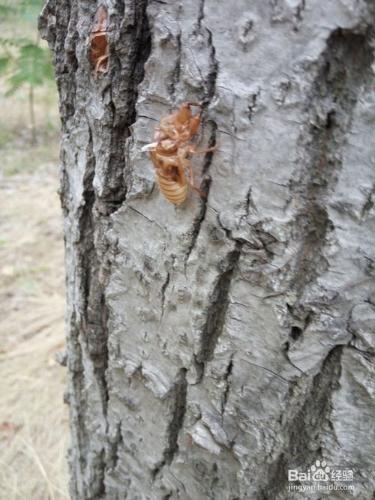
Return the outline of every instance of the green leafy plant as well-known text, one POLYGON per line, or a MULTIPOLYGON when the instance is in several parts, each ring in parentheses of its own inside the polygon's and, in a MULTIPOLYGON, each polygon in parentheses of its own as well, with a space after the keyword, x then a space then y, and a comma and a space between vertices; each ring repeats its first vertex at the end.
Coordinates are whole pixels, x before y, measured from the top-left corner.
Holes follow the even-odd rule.
MULTIPOLYGON (((30 122, 31 126, 32 142, 36 143, 36 129, 35 116, 34 93, 35 88, 53 80, 53 73, 49 51, 46 47, 41 46, 38 34, 35 40, 27 36, 0 36, 0 78, 5 81, 6 95, 10 95, 16 92, 21 88, 26 86, 28 89, 30 122)), ((36 23, 37 16, 41 9, 43 4, 43 0, 21 0, 12 4, 8 1, 0 0, 0 19, 4 22, 8 22, 20 20, 36 23)))

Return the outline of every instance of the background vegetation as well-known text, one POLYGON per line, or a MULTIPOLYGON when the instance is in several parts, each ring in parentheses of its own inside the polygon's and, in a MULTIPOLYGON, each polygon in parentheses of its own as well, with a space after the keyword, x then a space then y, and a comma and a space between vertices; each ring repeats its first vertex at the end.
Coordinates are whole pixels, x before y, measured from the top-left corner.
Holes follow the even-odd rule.
POLYGON ((7 175, 26 170, 33 170, 42 161, 49 159, 57 160, 58 140, 58 123, 56 99, 56 93, 49 51, 45 43, 40 40, 36 27, 37 17, 41 10, 43 4, 42 0, 20 0, 16 1, 0 0, 0 100, 3 118, 0 124, 0 145, 2 156, 2 172, 7 175))
POLYGON ((0 1, 0 100, 1 110, 0 133, 0 410, 0 499, 52 499, 67 498, 66 450, 67 446, 67 410, 62 401, 65 384, 64 370, 56 361, 56 356, 64 347, 63 311, 64 307, 63 249, 60 210, 57 193, 59 125, 56 92, 48 49, 38 36, 36 25, 43 1, 39 0, 0 1))

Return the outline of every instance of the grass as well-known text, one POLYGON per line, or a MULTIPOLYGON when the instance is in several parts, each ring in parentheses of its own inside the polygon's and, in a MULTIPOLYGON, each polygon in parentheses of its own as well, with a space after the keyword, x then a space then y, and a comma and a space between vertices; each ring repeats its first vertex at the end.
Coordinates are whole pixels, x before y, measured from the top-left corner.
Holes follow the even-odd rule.
POLYGON ((68 498, 66 457, 68 438, 68 411, 62 400, 65 387, 65 370, 55 360, 56 353, 64 349, 64 268, 61 212, 57 194, 59 125, 56 92, 52 85, 39 88, 35 94, 37 137, 36 143, 32 144, 27 103, 27 88, 6 99, 2 94, 3 88, 0 84, 0 101, 2 119, 0 125, 0 152, 2 160, 0 166, 0 497, 9 500, 17 499, 58 500, 68 498))
POLYGON ((56 193, 57 181, 57 167, 41 165, 34 170, 12 175, 0 185, 0 231, 3 239, 0 248, 0 487, 0 499, 53 499, 68 498, 67 489, 66 451, 68 438, 68 423, 67 410, 62 401, 65 387, 65 371, 55 360, 55 354, 64 348, 64 288, 63 249, 60 208, 56 193))
POLYGON ((56 165, 58 161, 59 123, 56 99, 56 91, 51 83, 35 90, 35 104, 37 131, 37 138, 36 143, 32 143, 32 133, 29 119, 27 103, 25 99, 26 89, 8 97, 1 96, 1 85, 0 89, 0 103, 3 119, 0 124, 0 149, 1 159, 0 176, 10 176, 24 172, 31 173, 41 165, 47 163, 56 165))
MULTIPOLYGON (((0 122, 0 152, 1 156, 0 177, 15 175, 24 172, 32 172, 42 164, 46 164, 47 161, 56 163, 58 159, 58 149, 59 123, 55 83, 45 77, 43 86, 39 86, 34 74, 25 70, 31 65, 27 62, 17 64, 10 73, 5 72, 0 79, 0 103, 2 120, 0 122), (34 103, 36 139, 34 136, 34 122, 30 108, 30 82, 32 82, 32 99, 34 103), (10 77, 15 71, 22 74, 23 78, 15 83, 11 83, 10 77), (9 95, 9 91, 15 92, 9 95)), ((37 17, 43 5, 43 0, 0 0, 0 6, 15 9, 12 15, 3 15, 0 19, 1 36, 0 41, 3 46, 0 51, 0 56, 8 56, 12 54, 11 60, 20 61, 17 57, 21 49, 19 44, 13 42, 20 39, 25 39, 30 43, 36 43, 41 47, 47 48, 46 42, 41 40, 37 32, 37 17), (5 42, 10 39, 11 43, 5 42)))

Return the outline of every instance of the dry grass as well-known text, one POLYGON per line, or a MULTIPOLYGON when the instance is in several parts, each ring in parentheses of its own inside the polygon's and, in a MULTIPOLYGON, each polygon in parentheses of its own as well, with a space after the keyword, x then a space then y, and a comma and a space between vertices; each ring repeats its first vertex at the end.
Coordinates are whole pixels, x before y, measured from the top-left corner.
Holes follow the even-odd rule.
MULTIPOLYGON (((18 173, 0 172, 0 498, 9 500, 16 499, 55 499, 68 498, 67 490, 66 452, 68 439, 67 420, 67 409, 62 400, 65 387, 65 369, 56 363, 54 356, 64 345, 63 317, 64 313, 63 243, 61 232, 61 213, 56 191, 58 183, 56 162, 29 172, 18 173)), ((33 155, 33 149, 21 151, 25 158, 33 155)), ((47 157, 54 158, 55 146, 49 149, 47 157)), ((15 152, 13 161, 20 161, 15 152)))
POLYGON ((55 86, 51 83, 47 86, 35 89, 35 105, 37 136, 37 144, 31 144, 31 135, 32 137, 26 87, 11 97, 4 97, 5 86, 0 83, 0 105, 1 109, 0 132, 0 150, 1 154, 0 181, 2 176, 10 176, 20 173, 31 173, 47 162, 58 163, 59 121, 55 86))
MULTIPOLYGON (((23 87, 11 97, 5 97, 6 83, 0 79, 0 153, 1 157, 0 170, 0 500, 47 500, 68 498, 66 456, 68 441, 68 411, 63 402, 66 370, 55 362, 55 353, 64 349, 64 273, 61 210, 56 192, 58 185, 58 111, 55 85, 51 84, 35 89, 35 107, 37 134, 37 144, 31 144, 31 131, 27 88, 23 87)), ((3 37, 26 36, 36 40, 36 7, 34 19, 4 19, 0 21, 3 37)), ((19 0, 9 0, 8 4, 17 5, 19 0)))

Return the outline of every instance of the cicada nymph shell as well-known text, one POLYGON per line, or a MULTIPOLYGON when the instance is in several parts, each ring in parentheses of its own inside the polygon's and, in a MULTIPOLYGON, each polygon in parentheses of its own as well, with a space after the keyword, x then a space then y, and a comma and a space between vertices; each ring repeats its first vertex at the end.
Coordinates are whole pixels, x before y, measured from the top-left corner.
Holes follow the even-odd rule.
POLYGON ((185 201, 190 187, 202 194, 195 183, 192 165, 190 159, 191 155, 213 151, 214 147, 199 152, 191 141, 198 132, 201 121, 201 110, 202 106, 198 103, 187 102, 182 104, 177 111, 161 119, 155 130, 154 141, 143 149, 150 151, 150 156, 155 168, 156 178, 160 191, 169 202, 178 205, 185 201), (199 113, 193 114, 192 107, 200 107, 199 113))
POLYGON ((108 28, 108 12, 106 6, 100 5, 96 12, 92 29, 90 35, 90 61, 96 77, 101 73, 106 73, 108 69, 109 59, 109 47, 107 30, 108 28))

